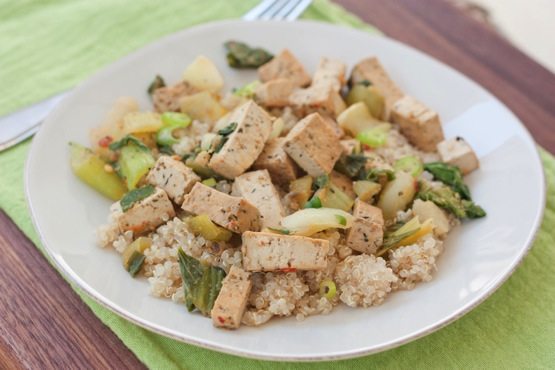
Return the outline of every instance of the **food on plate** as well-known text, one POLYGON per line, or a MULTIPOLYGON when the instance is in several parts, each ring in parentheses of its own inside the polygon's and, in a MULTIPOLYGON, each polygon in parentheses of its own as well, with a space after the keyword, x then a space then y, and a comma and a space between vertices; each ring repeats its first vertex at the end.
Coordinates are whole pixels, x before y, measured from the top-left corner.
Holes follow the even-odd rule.
POLYGON ((431 280, 448 233, 463 220, 484 217, 487 213, 474 202, 463 177, 479 167, 478 158, 464 138, 444 138, 439 114, 417 99, 404 93, 377 58, 367 58, 356 64, 348 76, 345 62, 324 56, 311 74, 289 49, 276 54, 235 41, 225 43, 228 65, 236 70, 221 71, 211 59, 199 55, 185 69, 181 80, 169 85, 159 74, 144 87, 152 102, 151 110, 142 111, 133 97, 118 98, 103 123, 91 133, 91 149, 70 142, 70 162, 74 175, 100 194, 116 202, 110 207, 109 222, 98 229, 99 243, 120 253, 123 267, 134 278, 147 278, 152 295, 184 304, 187 310, 210 317, 216 328, 238 329, 241 325, 258 326, 275 317, 294 316, 300 320, 311 315, 326 314, 342 303, 355 308, 379 305, 394 291, 413 288, 416 284, 431 280), (226 93, 222 91, 226 73, 241 74, 244 68, 258 68, 258 79, 226 93))

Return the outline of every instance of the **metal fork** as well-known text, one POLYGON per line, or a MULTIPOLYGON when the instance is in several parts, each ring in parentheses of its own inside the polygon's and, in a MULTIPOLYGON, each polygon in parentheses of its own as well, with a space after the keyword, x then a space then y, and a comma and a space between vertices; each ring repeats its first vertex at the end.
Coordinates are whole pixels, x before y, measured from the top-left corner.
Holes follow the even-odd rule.
MULTIPOLYGON (((0 152, 13 146, 33 135, 37 132, 43 120, 53 108, 72 91, 68 90, 25 108, 0 118, 0 152)), ((242 19, 247 21, 258 20, 271 20, 292 21, 298 18, 302 13, 310 4, 313 0, 264 0, 244 15, 242 19)))

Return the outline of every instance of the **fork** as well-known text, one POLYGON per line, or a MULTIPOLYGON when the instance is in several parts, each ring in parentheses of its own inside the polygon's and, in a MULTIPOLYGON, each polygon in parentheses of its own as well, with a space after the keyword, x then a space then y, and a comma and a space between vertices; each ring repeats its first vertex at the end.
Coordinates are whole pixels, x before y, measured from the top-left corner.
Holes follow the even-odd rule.
MULTIPOLYGON (((52 109, 72 91, 69 90, 53 96, 35 104, 0 118, 0 152, 9 148, 34 135, 39 129, 42 122, 52 109)), ((241 18, 246 21, 261 20, 268 20, 291 21, 297 19, 313 0, 263 0, 241 18)))

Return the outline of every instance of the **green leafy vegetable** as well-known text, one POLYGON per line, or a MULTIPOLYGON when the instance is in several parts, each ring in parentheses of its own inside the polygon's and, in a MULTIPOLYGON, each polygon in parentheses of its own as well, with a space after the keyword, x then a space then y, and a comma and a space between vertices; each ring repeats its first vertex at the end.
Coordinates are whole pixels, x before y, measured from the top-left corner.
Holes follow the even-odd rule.
POLYGON ((377 256, 383 256, 387 251, 391 249, 404 239, 416 233, 420 230, 421 226, 419 221, 417 217, 415 217, 407 222, 403 224, 395 224, 390 227, 384 234, 384 238, 383 243, 379 250, 376 253, 377 256))
POLYGON ((191 312, 196 308, 204 315, 208 316, 220 291, 225 274, 224 270, 216 267, 201 264, 199 261, 189 256, 180 248, 178 252, 179 258, 179 263, 182 276, 185 299, 187 309, 191 312))
POLYGON ((339 172, 351 178, 356 178, 364 169, 368 158, 361 154, 351 154, 347 155, 342 155, 335 165, 334 169, 339 172))
POLYGON ((329 176, 326 173, 325 175, 321 175, 315 178, 313 183, 313 187, 315 190, 323 188, 327 186, 330 182, 329 176))
POLYGON ((389 181, 391 181, 395 179, 395 174, 393 170, 378 168, 372 168, 367 171, 364 175, 362 179, 365 180, 376 182, 383 185, 385 183, 389 181))
POLYGON ((155 90, 166 86, 164 79, 159 75, 156 75, 154 79, 149 86, 147 90, 148 94, 152 96, 155 90))
POLYGON ((256 80, 252 82, 247 84, 240 88, 236 89, 233 90, 233 95, 250 99, 254 98, 256 89, 260 84, 260 81, 256 80))
POLYGON ((320 198, 317 196, 315 196, 306 203, 305 204, 303 208, 320 208, 322 207, 322 203, 320 198))
POLYGON ((132 135, 126 135, 121 139, 110 144, 109 147, 110 150, 115 151, 122 149, 124 147, 130 145, 128 144, 133 144, 138 148, 146 152, 150 152, 150 150, 141 140, 136 137, 132 135))
POLYGON ((155 189, 152 185, 148 185, 143 187, 135 189, 130 191, 124 195, 120 202, 121 207, 123 212, 125 212, 131 208, 135 203, 140 201, 146 198, 154 193, 155 189))
POLYGON ((219 132, 216 132, 220 135, 224 136, 228 136, 234 132, 238 125, 238 123, 236 122, 231 122, 230 124, 223 128, 217 131, 219 132))
POLYGON ((471 200, 471 196, 470 191, 468 187, 464 182, 462 174, 459 168, 445 163, 439 162, 432 163, 428 163, 424 164, 424 169, 432 174, 434 178, 444 183, 452 188, 456 192, 460 194, 463 199, 471 200))
POLYGON ((271 60, 274 56, 272 54, 261 48, 254 48, 244 43, 236 41, 227 41, 224 45, 227 51, 227 61, 230 67, 235 68, 257 68, 271 60))
POLYGON ((415 197, 427 201, 431 201, 441 208, 446 210, 453 214, 458 218, 462 219, 467 218, 478 218, 483 217, 487 214, 481 207, 468 200, 461 199, 459 194, 447 186, 443 185, 433 188, 423 181, 419 185, 419 190, 415 197))

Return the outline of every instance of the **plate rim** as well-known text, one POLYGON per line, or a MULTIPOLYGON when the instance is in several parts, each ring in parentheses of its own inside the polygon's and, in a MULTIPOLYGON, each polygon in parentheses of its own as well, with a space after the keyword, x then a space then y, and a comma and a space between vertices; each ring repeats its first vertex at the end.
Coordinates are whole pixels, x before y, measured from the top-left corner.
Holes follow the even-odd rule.
MULTIPOLYGON (((38 145, 33 140, 26 159, 24 169, 24 189, 26 204, 31 216, 32 223, 38 235, 44 251, 57 270, 73 288, 77 288, 101 306, 134 324, 168 338, 207 349, 247 358, 272 361, 305 362, 330 361, 361 357, 392 349, 426 336, 454 322, 471 311, 495 293, 516 270, 530 251, 538 234, 545 213, 547 187, 545 173, 538 146, 525 125, 501 100, 480 84, 448 64, 414 47, 382 34, 371 33, 345 25, 312 20, 298 20, 294 23, 303 23, 310 27, 316 25, 363 33, 369 37, 383 39, 406 48, 432 59, 448 69, 452 73, 459 75, 501 105, 521 127, 526 138, 535 145, 533 153, 540 170, 540 196, 541 206, 528 233, 525 245, 505 274, 490 282, 491 286, 483 293, 459 308, 455 312, 420 330, 376 346, 343 351, 329 355, 288 355, 284 356, 260 353, 255 350, 242 350, 228 347, 227 345, 210 341, 197 339, 188 335, 163 328, 127 311, 110 301, 81 279, 54 250, 49 247, 35 214, 30 187, 30 169, 32 160, 36 155, 38 145)), ((161 42, 180 37, 184 33, 221 26, 227 26, 246 22, 241 20, 229 19, 208 22, 185 28, 156 39, 126 55, 101 67, 83 80, 47 116, 44 121, 47 121, 60 110, 65 109, 70 97, 87 87, 90 82, 99 78, 114 66, 125 63, 152 48, 161 42)), ((251 21, 247 23, 258 25, 264 24, 287 23, 276 21, 251 21)), ((43 136, 43 125, 35 137, 43 136)))

